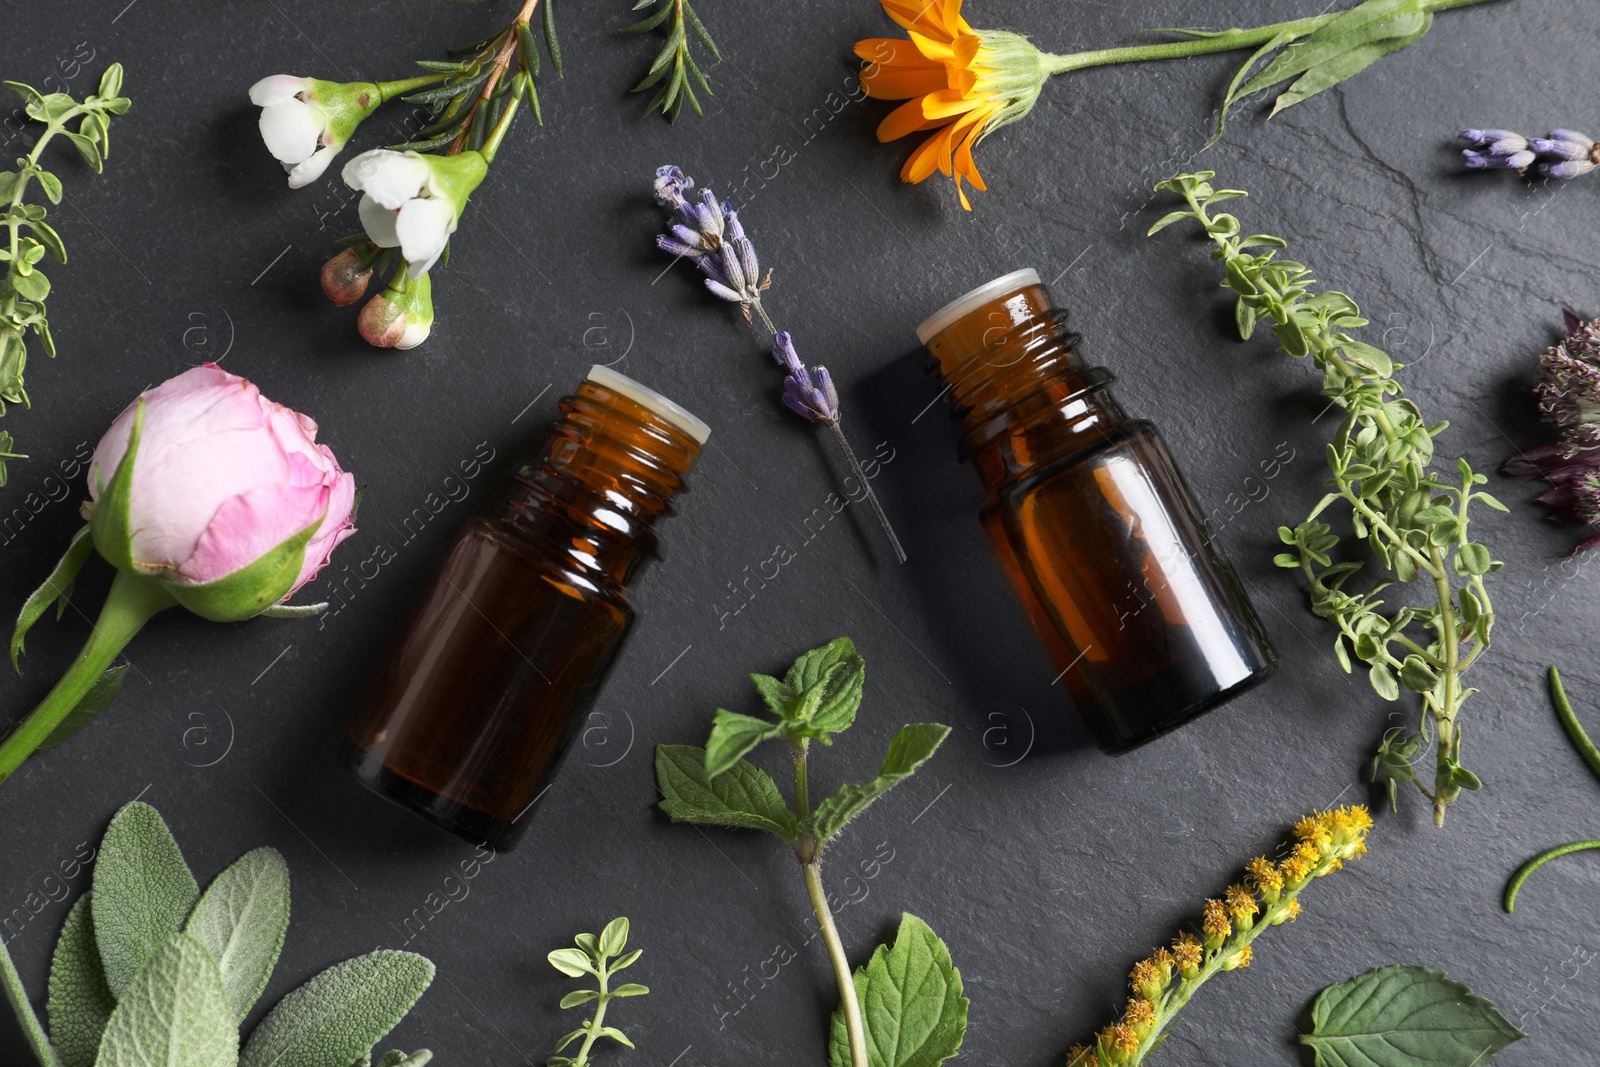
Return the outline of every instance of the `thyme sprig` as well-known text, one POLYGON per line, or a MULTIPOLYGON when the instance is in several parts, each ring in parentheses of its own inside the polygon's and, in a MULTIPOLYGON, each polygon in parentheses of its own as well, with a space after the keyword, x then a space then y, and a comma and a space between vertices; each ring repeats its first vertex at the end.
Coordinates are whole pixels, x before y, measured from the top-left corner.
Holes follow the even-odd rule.
POLYGON ((593 977, 599 988, 574 990, 561 997, 560 1008, 568 1009, 594 1003, 593 1015, 580 1026, 559 1039, 555 1052, 561 1053, 575 1042, 581 1041, 576 1057, 554 1055, 546 1060, 546 1067, 592 1067, 591 1052, 602 1037, 632 1049, 635 1045, 621 1030, 604 1024, 608 1003, 615 999, 647 995, 650 988, 639 983, 627 983, 611 987, 610 982, 617 973, 633 965, 642 954, 642 948, 625 952, 631 925, 625 916, 608 922, 600 934, 580 933, 574 937, 575 948, 556 949, 548 954, 549 963, 563 974, 574 978, 593 977))
MULTIPOLYGON (((30 406, 24 383, 27 353, 24 336, 31 329, 46 354, 54 358, 57 350, 47 320, 46 300, 52 286, 38 265, 47 254, 58 263, 66 264, 66 249, 60 236, 46 220, 48 210, 41 204, 24 202, 31 185, 36 182, 52 205, 61 203, 64 188, 59 178, 40 164, 47 147, 59 136, 69 141, 94 173, 101 173, 109 148, 109 119, 127 111, 131 101, 120 95, 124 68, 113 62, 103 74, 96 92, 79 101, 64 93, 45 94, 22 82, 4 81, 4 86, 23 99, 26 117, 44 124, 31 150, 17 161, 17 170, 0 172, 0 206, 6 231, 0 257, 5 272, 0 277, 0 416, 8 403, 30 406)), ((11 434, 0 431, 0 487, 7 481, 6 460, 27 457, 14 451, 11 434)))
POLYGON ((1385 732, 1373 763, 1373 781, 1386 781, 1392 808, 1397 804, 1397 783, 1410 781, 1431 801, 1437 826, 1463 790, 1480 789, 1482 781, 1462 764, 1461 708, 1476 690, 1463 686, 1462 675, 1489 646, 1494 615, 1483 577, 1501 568, 1484 545, 1469 538, 1470 506, 1476 502, 1503 512, 1506 506, 1475 487, 1488 481, 1460 457, 1453 478, 1432 467, 1435 439, 1449 423, 1428 424, 1392 374, 1402 365, 1348 332, 1368 324, 1353 299, 1337 291, 1314 292, 1315 280, 1306 265, 1276 258, 1287 242, 1267 234, 1244 236, 1236 216, 1211 210, 1215 204, 1247 196, 1244 191, 1212 188, 1208 170, 1159 182, 1155 189, 1178 194, 1188 205, 1161 218, 1149 233, 1186 220, 1197 220, 1216 246, 1212 255, 1225 269, 1223 285, 1236 293, 1236 318, 1241 337, 1248 339, 1259 322, 1269 322, 1283 350, 1296 358, 1310 357, 1323 376, 1322 394, 1346 413, 1327 451, 1330 489, 1297 526, 1278 529, 1287 551, 1275 556, 1275 564, 1304 574, 1312 612, 1335 623, 1334 656, 1348 674, 1354 657, 1367 665, 1370 685, 1384 700, 1397 701, 1401 687, 1420 695, 1421 711, 1416 733, 1396 727, 1385 732), (1385 574, 1357 592, 1349 584, 1365 564, 1335 556, 1343 537, 1319 518, 1336 505, 1385 574), (1383 592, 1418 580, 1431 590, 1432 603, 1386 608, 1383 592), (1415 764, 1430 741, 1437 747, 1432 788, 1419 778, 1415 764))
POLYGON ((646 112, 658 110, 672 122, 676 122, 686 102, 699 114, 703 114, 701 105, 693 90, 691 81, 707 94, 712 93, 709 82, 694 59, 688 29, 692 31, 714 60, 720 61, 722 56, 716 44, 688 0, 637 0, 631 8, 635 12, 654 7, 654 11, 622 29, 624 33, 643 34, 659 28, 671 17, 671 27, 661 48, 646 75, 631 91, 637 93, 660 87, 647 105, 646 112))

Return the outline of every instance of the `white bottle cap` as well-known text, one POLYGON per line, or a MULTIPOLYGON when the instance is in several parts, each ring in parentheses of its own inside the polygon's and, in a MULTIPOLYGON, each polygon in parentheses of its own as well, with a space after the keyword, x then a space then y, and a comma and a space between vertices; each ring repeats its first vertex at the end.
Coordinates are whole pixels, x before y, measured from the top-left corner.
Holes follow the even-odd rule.
POLYGON ((920 341, 925 345, 937 334, 975 308, 989 302, 1001 294, 1041 283, 1036 270, 1030 268, 1016 271, 994 279, 953 300, 922 322, 916 330, 920 341))
POLYGON ((697 444, 703 445, 709 437, 711 431, 708 425, 679 404, 628 377, 601 365, 593 365, 587 375, 587 379, 623 395, 660 416, 693 438, 697 444))

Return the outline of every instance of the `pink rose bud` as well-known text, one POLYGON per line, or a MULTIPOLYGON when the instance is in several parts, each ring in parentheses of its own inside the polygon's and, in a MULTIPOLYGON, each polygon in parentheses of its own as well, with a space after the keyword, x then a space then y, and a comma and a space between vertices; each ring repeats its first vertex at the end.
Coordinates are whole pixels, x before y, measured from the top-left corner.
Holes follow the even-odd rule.
POLYGON ((298 590, 325 565, 333 549, 353 532, 354 481, 326 446, 316 444, 316 422, 264 397, 253 383, 208 364, 187 371, 145 393, 116 419, 97 447, 89 475, 90 502, 85 507, 99 552, 119 568, 162 579, 178 601, 206 617, 223 621, 251 616, 298 590), (122 468, 136 421, 140 431, 131 469, 122 468), (125 516, 103 514, 108 506, 125 509, 125 516))
POLYGON ((336 306, 343 307, 360 300, 366 293, 373 271, 368 259, 372 252, 376 251, 375 246, 368 245, 364 248, 349 248, 329 259, 321 269, 320 280, 323 291, 336 306))

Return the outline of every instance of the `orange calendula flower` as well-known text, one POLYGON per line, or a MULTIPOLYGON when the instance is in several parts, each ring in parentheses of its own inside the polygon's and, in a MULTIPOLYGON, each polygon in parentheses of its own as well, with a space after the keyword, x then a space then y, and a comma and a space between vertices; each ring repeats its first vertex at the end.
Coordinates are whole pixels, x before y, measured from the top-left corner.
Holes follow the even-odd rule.
POLYGON ((890 141, 921 131, 935 131, 913 152, 901 170, 902 181, 919 183, 937 171, 954 178, 963 208, 972 210, 962 182, 982 191, 986 186, 973 158, 973 148, 993 130, 1023 117, 1033 107, 1048 76, 1043 54, 1024 37, 1010 32, 973 29, 960 14, 961 0, 880 0, 887 14, 907 31, 909 39, 869 38, 856 43, 855 54, 867 63, 861 79, 869 97, 908 101, 889 114, 878 127, 878 140, 890 141))

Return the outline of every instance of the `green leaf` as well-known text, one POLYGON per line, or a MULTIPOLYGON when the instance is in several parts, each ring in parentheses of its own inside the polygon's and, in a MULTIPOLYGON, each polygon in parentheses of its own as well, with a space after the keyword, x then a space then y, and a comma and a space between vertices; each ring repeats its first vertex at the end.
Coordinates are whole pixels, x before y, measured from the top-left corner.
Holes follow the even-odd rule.
POLYGON ((287 864, 275 849, 264 847, 248 852, 223 871, 205 891, 185 927, 185 932, 204 946, 218 963, 230 1009, 241 1024, 263 991, 279 956, 289 924, 290 882, 287 864))
MULTIPOLYGON (((827 740, 828 735, 844 731, 852 725, 861 701, 866 664, 849 638, 842 637, 800 655, 786 673, 783 684, 798 700, 789 710, 776 712, 783 718, 802 721, 812 727, 801 735, 827 740)), ((771 706, 772 700, 762 682, 758 686, 771 706)))
POLYGON ((1460 546, 1457 551, 1453 563, 1456 573, 1462 575, 1482 575, 1489 572, 1493 565, 1488 549, 1484 545, 1477 543, 1468 543, 1460 546))
POLYGON ((48 297, 50 290, 50 281, 41 271, 33 270, 26 273, 17 272, 11 276, 10 281, 17 294, 28 300, 42 302, 48 297))
POLYGON ((19 615, 11 638, 10 651, 14 668, 20 671, 19 659, 26 634, 53 602, 57 605, 57 618, 64 612, 74 580, 94 547, 89 525, 85 525, 77 531, 66 550, 49 576, 26 600, 19 615))
POLYGON ((1312 1008, 1313 1033, 1301 1036, 1299 1041, 1312 1047, 1317 1067, 1479 1067, 1510 1043, 1526 1035, 1499 1015, 1491 1003, 1442 973, 1417 966, 1387 966, 1327 988, 1319 994, 1312 1008))
POLYGON ((45 751, 64 742, 94 720, 110 706, 120 692, 130 666, 124 662, 107 669, 39 745, 37 751, 45 751))
POLYGON ((704 750, 694 746, 657 746, 655 765, 657 779, 663 798, 659 805, 673 821, 770 831, 787 840, 793 840, 797 832, 797 821, 769 775, 746 761, 739 760, 726 772, 713 779, 706 772, 704 750))
POLYGON ((594 973, 593 964, 588 954, 579 949, 563 948, 549 952, 547 958, 552 967, 571 978, 594 973))
MULTIPOLYGON (((1369 671, 1369 681, 1375 692, 1385 700, 1392 701, 1398 699, 1399 691, 1398 681, 1389 667, 1384 662, 1373 663, 1369 671)), ((1360 651, 1358 646, 1358 656, 1360 651)))
POLYGON ((781 724, 719 709, 715 715, 713 726, 706 745, 706 772, 712 779, 728 770, 746 754, 764 741, 785 736, 781 724))
POLYGON ((1438 677, 1433 668, 1417 655, 1413 654, 1406 657, 1399 673, 1399 680, 1409 690, 1419 693, 1431 692, 1437 683, 1438 677))
POLYGON ((120 570, 135 571, 131 553, 132 530, 129 516, 130 488, 146 411, 146 402, 142 397, 135 400, 135 413, 124 453, 109 483, 101 486, 100 497, 90 518, 90 522, 95 548, 109 562, 120 570))
POLYGON ((820 844, 829 839, 874 801, 896 785, 912 775, 919 765, 929 759, 950 733, 950 727, 940 724, 911 724, 901 728, 892 739, 878 774, 872 781, 862 784, 848 784, 818 805, 809 822, 810 829, 820 844))
POLYGON ((1364 70, 1378 60, 1420 40, 1432 26, 1432 13, 1422 13, 1419 20, 1406 13, 1386 24, 1396 31, 1394 35, 1354 47, 1336 57, 1324 61, 1301 76, 1275 100, 1271 114, 1275 115, 1286 108, 1316 95, 1364 70))
POLYGON ((27 224, 34 235, 44 247, 47 253, 59 263, 63 264, 67 263, 67 254, 60 236, 53 228, 43 221, 32 221, 27 224))
POLYGON ((93 873, 93 925, 107 984, 121 1002, 140 969, 179 929, 198 899, 198 886, 183 859, 178 846, 158 813, 148 803, 132 802, 118 811, 107 829, 93 873))
POLYGON ((108 1022, 95 1067, 234 1067, 238 1051, 238 1027, 228 1009, 217 964, 203 946, 180 932, 160 947, 121 997, 108 1022))
POLYGON ((1373 43, 1399 37, 1410 37, 1409 43, 1426 32, 1428 20, 1415 0, 1367 0, 1355 7, 1341 13, 1299 41, 1286 47, 1276 58, 1239 90, 1238 97, 1243 98, 1331 62, 1373 43))
POLYGON ((281 1000, 252 1033, 240 1057, 238 1067, 331 1067, 335 1064, 353 1064, 400 1021, 430 985, 436 970, 430 961, 414 953, 384 950, 344 961, 320 973, 281 1000))
MULTIPOLYGON (((60 204, 63 193, 62 184, 57 176, 50 172, 42 170, 34 171, 34 176, 44 189, 47 196, 53 204, 60 204)), ((5 192, 9 196, 9 189, 5 192)), ((64 257, 60 262, 65 262, 64 257)))
POLYGON ((119 63, 111 63, 103 74, 96 94, 104 98, 116 98, 120 92, 123 81, 123 66, 119 63))
POLYGON ((629 920, 625 917, 618 917, 607 924, 599 936, 599 947, 604 956, 611 957, 620 955, 626 947, 630 929, 629 920))
POLYGON ((562 997, 558 1006, 563 1009, 569 1009, 598 999, 600 995, 597 990, 585 989, 571 992, 562 997))
MULTIPOLYGON (((892 947, 882 944, 874 952, 867 965, 854 971, 854 983, 866 1028, 870 1067, 933 1067, 957 1055, 965 1035, 969 1002, 962 994, 962 980, 945 945, 925 922, 910 913, 904 913, 892 947)), ((851 1061, 843 1010, 834 1011, 829 1055, 832 1067, 850 1067, 851 1061)))
POLYGON ((649 994, 649 987, 636 983, 627 983, 614 988, 610 994, 615 997, 631 997, 649 994))
POLYGON ((51 1040, 64 1067, 93 1067, 103 1034, 116 1002, 106 981, 95 942, 91 906, 92 893, 85 893, 72 905, 54 950, 48 988, 48 1012, 51 1040))

